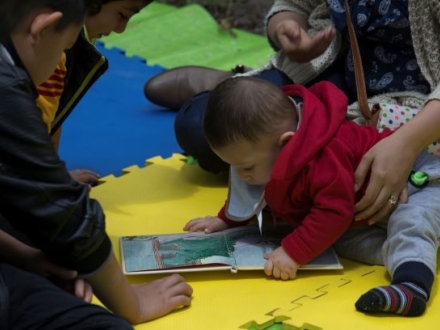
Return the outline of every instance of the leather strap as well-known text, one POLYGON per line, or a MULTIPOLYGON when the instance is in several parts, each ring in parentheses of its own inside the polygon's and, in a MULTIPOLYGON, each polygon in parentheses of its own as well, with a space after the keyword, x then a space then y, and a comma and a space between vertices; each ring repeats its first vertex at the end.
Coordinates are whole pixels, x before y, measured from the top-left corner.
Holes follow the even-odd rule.
POLYGON ((350 45, 352 53, 354 70, 356 87, 358 102, 360 110, 362 114, 367 121, 367 125, 371 125, 376 126, 379 116, 380 106, 376 103, 370 111, 368 103, 365 80, 361 57, 358 44, 354 27, 352 21, 348 0, 345 0, 345 10, 347 25, 350 41, 350 45))

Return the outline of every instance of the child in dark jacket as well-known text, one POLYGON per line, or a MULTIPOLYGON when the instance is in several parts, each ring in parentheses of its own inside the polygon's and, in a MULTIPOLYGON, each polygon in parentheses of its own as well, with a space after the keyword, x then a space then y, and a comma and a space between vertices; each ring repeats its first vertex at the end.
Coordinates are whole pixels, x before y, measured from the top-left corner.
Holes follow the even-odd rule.
POLYGON ((110 240, 105 230, 105 216, 99 203, 89 197, 89 188, 72 180, 63 162, 58 158, 36 102, 38 85, 47 79, 59 61, 63 51, 72 47, 78 37, 89 9, 98 7, 101 2, 94 0, 55 0, 25 1, 14 1, 9 12, 17 20, 16 24, 5 27, 1 35, 7 34, 0 44, 0 188, 0 221, 6 219, 16 231, 23 233, 51 264, 61 267, 54 274, 67 270, 69 278, 73 276, 87 281, 99 299, 112 313, 103 308, 90 304, 62 290, 45 278, 10 265, 4 257, 14 255, 23 262, 35 253, 35 249, 25 249, 21 242, 6 237, 0 232, 0 329, 132 329, 128 322, 135 324, 158 318, 176 309, 190 304, 192 289, 180 275, 174 275, 149 283, 138 285, 131 285, 123 274, 112 249, 110 240), (20 10, 30 4, 34 4, 28 10, 20 10))
MULTIPOLYGON (((294 230, 282 240, 282 246, 266 257, 265 274, 286 280, 295 278, 298 267, 309 262, 334 243, 340 255, 364 262, 385 264, 392 277, 392 285, 373 289, 357 301, 356 309, 366 312, 385 312, 411 316, 421 315, 425 310, 436 270, 437 237, 440 233, 440 158, 422 152, 413 168, 417 173, 408 186, 410 196, 407 204, 399 204, 390 218, 372 227, 364 222, 354 222, 354 205, 362 196, 366 185, 356 194, 354 188, 354 173, 364 154, 374 145, 391 134, 388 129, 380 133, 373 127, 363 127, 345 119, 348 98, 338 89, 328 82, 319 83, 308 89, 299 85, 284 86, 283 91, 271 83, 256 78, 238 77, 227 80, 214 89, 208 102, 204 123, 206 137, 212 149, 222 160, 231 165, 228 201, 216 217, 196 218, 185 225, 184 230, 214 232, 231 226, 244 225, 267 205, 273 216, 291 225, 294 230)), ((389 196, 390 205, 397 204, 399 196, 389 196)))

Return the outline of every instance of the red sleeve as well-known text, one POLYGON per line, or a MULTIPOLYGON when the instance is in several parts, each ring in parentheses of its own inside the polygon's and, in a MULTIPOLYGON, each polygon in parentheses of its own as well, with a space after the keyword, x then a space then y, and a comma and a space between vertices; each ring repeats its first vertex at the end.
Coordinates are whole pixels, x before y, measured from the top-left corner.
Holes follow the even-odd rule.
POLYGON ((228 218, 227 219, 226 213, 226 209, 227 203, 225 203, 225 204, 218 213, 218 215, 217 216, 229 226, 227 227, 235 227, 246 226, 250 221, 250 219, 245 221, 235 221, 228 218))
POLYGON ((310 196, 313 201, 313 205, 309 213, 295 230, 283 239, 282 245, 286 252, 299 264, 306 264, 316 257, 333 244, 351 225, 354 217, 355 194, 354 189, 354 161, 350 151, 341 143, 337 143, 331 147, 327 147, 324 153, 310 164, 305 191, 304 193, 310 196))

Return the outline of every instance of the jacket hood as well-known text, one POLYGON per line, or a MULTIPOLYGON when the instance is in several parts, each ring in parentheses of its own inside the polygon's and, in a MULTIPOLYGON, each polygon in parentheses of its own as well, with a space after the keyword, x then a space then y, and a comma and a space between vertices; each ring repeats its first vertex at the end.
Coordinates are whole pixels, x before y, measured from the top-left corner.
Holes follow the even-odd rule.
POLYGON ((320 82, 307 89, 300 85, 289 85, 282 87, 283 91, 290 97, 299 98, 303 100, 301 123, 295 134, 281 151, 274 165, 272 172, 272 179, 279 180, 290 180, 296 176, 308 162, 320 152, 334 136, 345 119, 348 104, 348 100, 344 93, 334 85, 328 82, 320 82))
MULTIPOLYGON (((272 169, 271 180, 267 185, 276 185, 280 191, 286 189, 283 181, 290 182, 301 170, 319 151, 323 149, 336 133, 340 125, 344 122, 348 101, 345 95, 333 84, 326 82, 320 82, 308 89, 300 85, 289 85, 283 87, 284 92, 290 97, 303 99, 302 106, 301 122, 295 134, 281 151, 272 169)), ((242 221, 247 220, 254 215, 259 213, 266 204, 263 198, 265 186, 252 186, 240 180, 233 165, 230 172, 229 195, 225 207, 218 215, 223 219, 231 219, 235 221, 242 221)), ((283 203, 279 199, 277 203, 283 203)))

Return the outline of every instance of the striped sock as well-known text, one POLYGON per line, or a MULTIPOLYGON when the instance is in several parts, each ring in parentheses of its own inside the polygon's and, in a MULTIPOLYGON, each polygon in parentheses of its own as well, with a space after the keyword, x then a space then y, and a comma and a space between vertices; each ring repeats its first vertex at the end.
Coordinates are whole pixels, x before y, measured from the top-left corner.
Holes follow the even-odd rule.
POLYGON ((357 311, 368 313, 375 313, 379 312, 399 314, 403 316, 419 316, 423 314, 426 308, 428 298, 428 294, 423 289, 411 282, 404 282, 399 284, 395 284, 388 286, 377 287, 372 289, 360 297, 355 304, 357 311))

